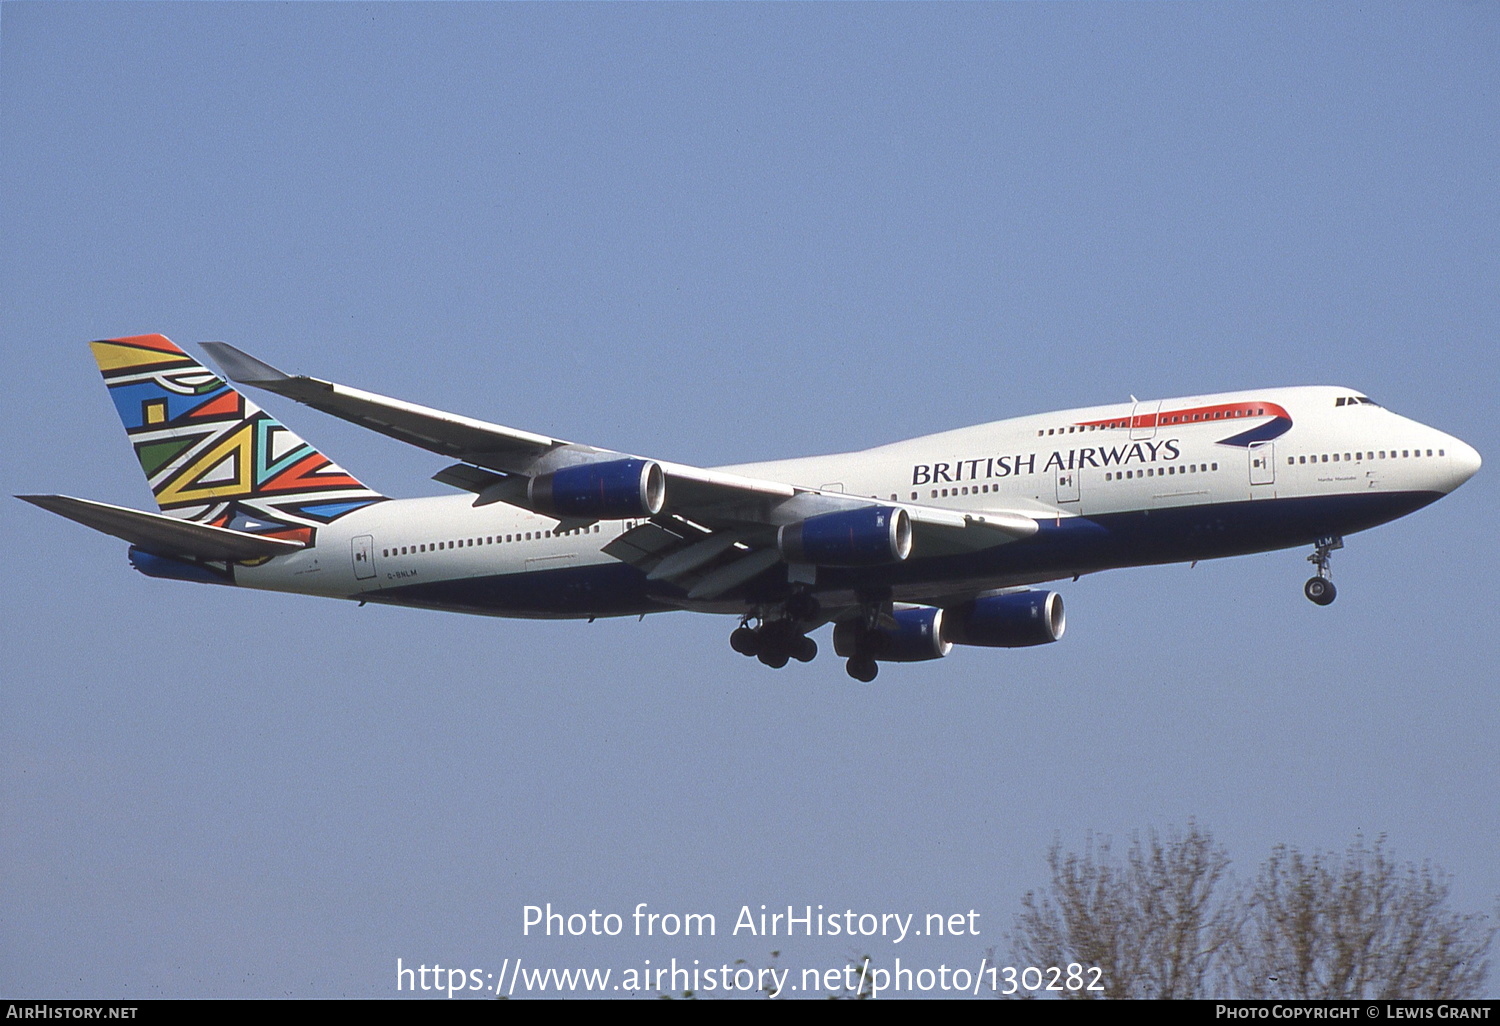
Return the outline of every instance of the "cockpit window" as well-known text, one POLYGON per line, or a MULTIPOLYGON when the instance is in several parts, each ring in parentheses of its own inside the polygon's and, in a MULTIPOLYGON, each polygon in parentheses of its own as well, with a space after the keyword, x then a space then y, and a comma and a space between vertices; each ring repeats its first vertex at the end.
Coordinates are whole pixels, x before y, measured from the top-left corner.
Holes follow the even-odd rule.
POLYGON ((1379 407, 1379 404, 1367 397, 1357 395, 1353 396, 1337 397, 1335 403, 1336 407, 1350 406, 1364 404, 1379 407))

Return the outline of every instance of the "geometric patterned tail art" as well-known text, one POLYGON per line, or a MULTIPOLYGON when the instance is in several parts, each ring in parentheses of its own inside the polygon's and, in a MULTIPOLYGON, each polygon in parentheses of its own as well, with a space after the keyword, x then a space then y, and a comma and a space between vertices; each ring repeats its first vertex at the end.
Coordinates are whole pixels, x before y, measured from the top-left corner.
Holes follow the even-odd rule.
POLYGON ((384 499, 337 466, 162 335, 145 335, 90 343, 117 410, 162 513, 230 529, 313 544, 318 526, 384 499))

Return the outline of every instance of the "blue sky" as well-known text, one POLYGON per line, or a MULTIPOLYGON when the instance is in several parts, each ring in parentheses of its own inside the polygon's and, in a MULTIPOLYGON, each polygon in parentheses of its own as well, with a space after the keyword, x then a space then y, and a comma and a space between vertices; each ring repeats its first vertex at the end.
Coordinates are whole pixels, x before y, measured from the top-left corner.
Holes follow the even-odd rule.
MULTIPOLYGON (((1492 4, 1236 5, 274 5, 5 3, 0 10, 0 317, 5 492, 60 492, 146 508, 150 501, 84 341, 159 330, 184 345, 221 338, 283 367, 538 432, 704 465, 861 448, 932 431, 1067 406, 1283 384, 1345 384, 1498 456, 1500 13, 1492 4)), ((120 544, 10 499, 0 505, 5 666, 0 702, 0 993, 33 996, 388 996, 403 964, 639 967, 646 958, 836 967, 851 955, 968 965, 1005 940, 1024 891, 1044 883, 1047 845, 1199 821, 1228 846, 1243 880, 1276 843, 1342 850, 1359 831, 1453 874, 1455 908, 1493 911, 1499 894, 1496 477, 1489 466, 1459 492, 1410 518, 1353 538, 1334 561, 1340 601, 1322 610, 1301 598, 1302 551, 1101 575, 1066 585, 1068 637, 1039 651, 966 650, 856 685, 832 657, 774 672, 729 651, 729 621, 683 614, 587 624, 491 620, 172 584, 136 575, 120 544), (980 936, 873 944, 728 935, 741 905, 980 914, 980 936), (651 909, 718 915, 714 939, 525 938, 522 907, 549 902, 566 911, 651 909)), ((372 486, 395 496, 437 492, 434 457, 270 397, 263 404, 372 486)))

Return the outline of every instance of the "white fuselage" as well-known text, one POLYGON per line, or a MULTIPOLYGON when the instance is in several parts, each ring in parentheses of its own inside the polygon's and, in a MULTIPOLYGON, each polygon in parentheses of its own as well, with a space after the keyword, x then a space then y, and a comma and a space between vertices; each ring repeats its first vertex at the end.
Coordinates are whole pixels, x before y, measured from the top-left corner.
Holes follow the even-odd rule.
MULTIPOLYGON (((928 559, 919 551, 885 578, 899 598, 920 599, 952 587, 1012 586, 1109 568, 1266 550, 1360 530, 1402 515, 1453 490, 1478 469, 1479 454, 1453 436, 1387 411, 1347 388, 1299 386, 1101 406, 1012 419, 930 435, 857 452, 726 467, 726 471, 812 489, 966 512, 1019 511, 1058 528, 1090 520, 1111 537, 1073 546, 1062 533, 998 547, 996 558, 928 559)), ((604 521, 558 533, 558 520, 501 503, 476 506, 472 495, 382 501, 320 529, 314 547, 236 572, 236 583, 252 587, 518 616, 595 616, 685 607, 671 595, 652 596, 637 574, 601 549, 640 521, 604 521), (522 598, 542 581, 540 598, 522 598)), ((745 603, 732 601, 713 607, 730 612, 745 603)))

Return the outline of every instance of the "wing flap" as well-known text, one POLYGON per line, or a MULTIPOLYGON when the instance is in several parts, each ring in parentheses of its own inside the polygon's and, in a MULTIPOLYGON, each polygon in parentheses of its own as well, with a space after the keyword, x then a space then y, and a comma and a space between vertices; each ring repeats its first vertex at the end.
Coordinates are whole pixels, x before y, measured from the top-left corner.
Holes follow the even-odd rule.
POLYGON ((646 522, 635 527, 616 538, 603 547, 602 551, 614 558, 644 570, 655 567, 664 555, 683 543, 683 537, 654 522, 646 522))
POLYGON ((782 557, 777 549, 759 549, 710 572, 691 588, 688 594, 690 600, 710 600, 716 598, 746 582, 778 563, 782 557))

